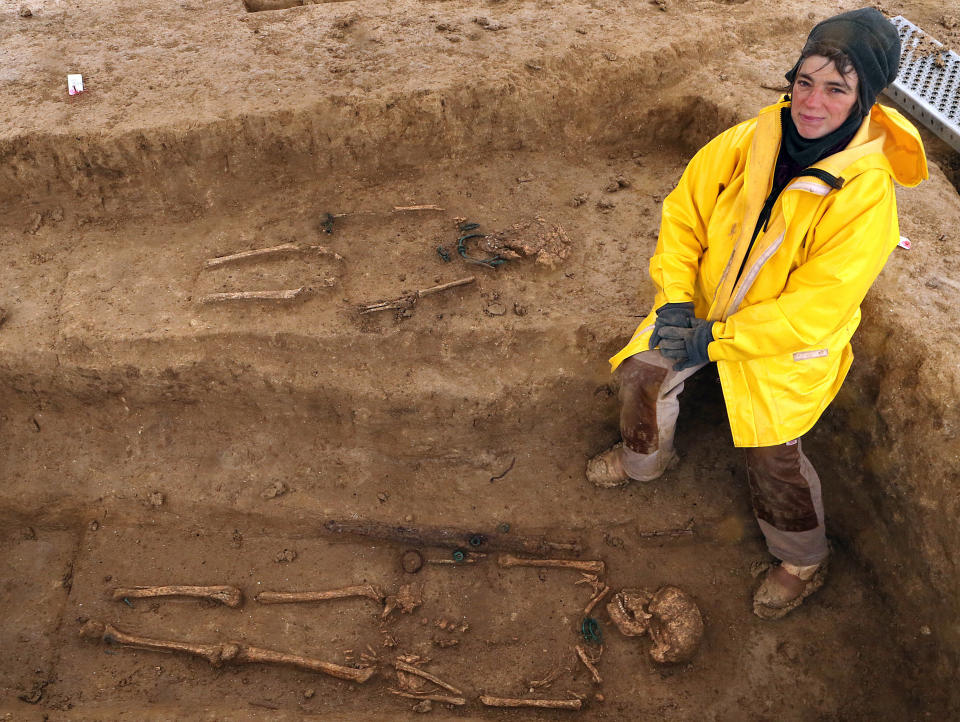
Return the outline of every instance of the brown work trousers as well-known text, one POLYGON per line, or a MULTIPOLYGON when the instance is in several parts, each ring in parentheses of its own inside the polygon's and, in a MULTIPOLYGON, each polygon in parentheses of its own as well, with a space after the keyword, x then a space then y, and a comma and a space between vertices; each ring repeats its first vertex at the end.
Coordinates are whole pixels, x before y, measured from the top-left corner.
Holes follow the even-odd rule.
MULTIPOLYGON (((800 438, 777 446, 745 448, 747 473, 753 510, 771 553, 783 561, 800 566, 815 564, 827 557, 828 550, 825 532, 820 480, 812 465, 802 451, 800 438)), ((701 369, 703 365, 679 371, 673 371, 674 362, 654 350, 640 353, 626 359, 619 368, 621 410, 620 427, 623 440, 623 465, 627 475, 636 480, 649 481, 661 476, 674 457, 674 434, 679 411, 679 397, 685 381, 701 369)))

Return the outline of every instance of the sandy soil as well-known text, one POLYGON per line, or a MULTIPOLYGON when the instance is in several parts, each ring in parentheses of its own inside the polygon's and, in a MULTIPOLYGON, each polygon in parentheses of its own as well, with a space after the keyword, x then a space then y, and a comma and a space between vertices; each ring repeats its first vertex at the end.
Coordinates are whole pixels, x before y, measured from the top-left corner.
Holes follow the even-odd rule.
MULTIPOLYGON (((767 557, 750 513, 741 459, 731 444, 716 380, 706 373, 689 384, 679 434, 682 462, 662 482, 600 493, 583 479, 584 461, 617 438, 614 393, 605 360, 629 335, 650 301, 645 265, 655 243, 660 203, 699 144, 769 101, 811 23, 837 11, 837 2, 467 2, 329 3, 247 14, 241 2, 29 2, 31 17, 0 1, 0 228, 2 301, 9 316, 0 329, 0 649, 0 714, 12 719, 407 719, 416 703, 393 695, 392 662, 402 653, 431 658, 425 668, 464 690, 464 708, 433 704, 433 717, 472 719, 920 719, 957 710, 949 686, 960 653, 956 460, 956 300, 960 283, 953 253, 960 201, 950 181, 957 154, 933 142, 932 180, 899 196, 902 230, 915 246, 894 254, 866 307, 857 365, 842 397, 806 441, 821 472, 837 550, 829 584, 802 610, 774 625, 749 614, 754 574, 767 557), (662 668, 648 659, 649 640, 623 638, 599 610, 604 641, 598 686, 572 652, 589 590, 572 571, 499 568, 493 555, 469 566, 428 565, 415 576, 399 568, 405 546, 325 535, 323 520, 354 516, 410 525, 456 525, 470 531, 580 539, 585 559, 603 559, 612 588, 678 585, 695 596, 707 622, 704 643, 691 664, 662 668), (130 633, 201 642, 231 640, 379 670, 363 686, 279 666, 211 666, 200 659, 97 645, 77 636, 87 619, 102 619, 130 633), (524 258, 493 269, 465 262, 455 252, 459 219, 493 232, 537 218, 563 226, 570 254, 553 268, 524 258), (413 581, 423 586, 423 606, 382 622, 372 600, 269 607, 252 600, 259 590, 326 589, 369 581, 391 591, 413 581), (109 601, 114 585, 237 584, 247 597, 240 610, 197 601, 109 601), (541 697, 584 699, 581 713, 484 710, 477 695, 522 696, 553 670, 557 676, 541 697), (361 315, 358 306, 471 275, 474 283, 420 300, 409 312, 361 315), (312 251, 204 270, 209 257, 281 244, 322 245, 342 258, 312 251), (295 301, 200 304, 205 293, 311 288, 295 301), (65 92, 65 72, 84 72, 88 91, 71 99, 65 92), (693 519, 694 536, 649 539, 644 532, 684 527, 693 519), (443 210, 392 211, 418 203, 443 210)), ((938 2, 885 5, 949 41, 938 2)))

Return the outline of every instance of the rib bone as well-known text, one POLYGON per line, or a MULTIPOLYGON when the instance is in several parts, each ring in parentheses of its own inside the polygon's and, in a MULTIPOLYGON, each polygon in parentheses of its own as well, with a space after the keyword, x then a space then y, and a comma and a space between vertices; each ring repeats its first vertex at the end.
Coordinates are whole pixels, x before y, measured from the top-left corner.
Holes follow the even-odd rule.
POLYGON ((608 586, 604 586, 603 589, 596 593, 594 597, 590 600, 584 610, 583 615, 588 617, 597 604, 606 597, 606 596, 612 589, 608 586))
POLYGON ((211 644, 197 644, 172 640, 163 640, 136 636, 125 633, 107 623, 91 620, 84 624, 80 631, 81 637, 138 649, 180 652, 202 657, 216 667, 226 663, 262 663, 287 665, 310 671, 319 672, 338 678, 363 684, 375 674, 375 668, 358 669, 346 667, 312 658, 255 647, 234 641, 211 644))
POLYGON ((384 594, 373 585, 365 584, 325 591, 283 592, 264 591, 256 595, 256 601, 265 604, 315 602, 357 597, 365 597, 382 604, 384 600, 384 594))
POLYGON ((359 308, 359 313, 364 314, 388 310, 400 310, 412 308, 420 298, 454 288, 474 283, 475 277, 471 276, 447 283, 420 290, 397 298, 379 301, 364 305, 359 308))
POLYGON ((502 555, 497 559, 500 567, 536 567, 573 569, 594 574, 603 574, 605 569, 604 561, 589 561, 558 559, 539 559, 521 558, 510 555, 502 555))
POLYGON ((431 682, 451 692, 456 695, 461 695, 463 691, 447 683, 435 676, 401 660, 395 661, 395 668, 399 671, 418 676, 431 682))
POLYGON ((586 652, 586 650, 580 645, 576 645, 575 650, 577 655, 581 661, 587 668, 596 684, 602 684, 602 679, 594 663, 598 660, 599 656, 591 658, 586 652))
POLYGON ((112 593, 112 599, 118 601, 127 598, 151 598, 171 596, 183 596, 214 600, 234 609, 242 604, 243 599, 241 590, 232 586, 204 586, 182 585, 171 585, 169 586, 151 586, 119 587, 114 589, 112 593))
POLYGON ((530 707, 552 709, 559 709, 580 710, 582 706, 582 702, 578 699, 562 700, 540 699, 525 699, 503 698, 481 695, 480 700, 483 705, 493 707, 530 707))
POLYGON ((466 700, 462 697, 455 697, 425 693, 414 693, 397 690, 389 687, 388 690, 392 694, 407 698, 421 700, 426 700, 458 706, 462 706, 466 704, 466 700))

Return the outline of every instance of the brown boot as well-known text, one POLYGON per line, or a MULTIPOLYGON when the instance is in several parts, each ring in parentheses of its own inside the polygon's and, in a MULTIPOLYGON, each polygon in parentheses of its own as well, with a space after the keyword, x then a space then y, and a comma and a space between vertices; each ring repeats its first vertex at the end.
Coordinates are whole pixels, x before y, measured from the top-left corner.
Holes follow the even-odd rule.
POLYGON ((798 606, 809 596, 819 589, 825 581, 827 565, 825 561, 815 565, 801 567, 785 563, 770 567, 753 597, 753 610, 756 615, 767 620, 772 620, 782 618, 798 606))
POLYGON ((630 480, 623 468, 621 457, 623 443, 620 442, 609 449, 595 456, 588 461, 586 469, 586 478, 597 487, 604 488, 612 488, 626 485, 630 480))

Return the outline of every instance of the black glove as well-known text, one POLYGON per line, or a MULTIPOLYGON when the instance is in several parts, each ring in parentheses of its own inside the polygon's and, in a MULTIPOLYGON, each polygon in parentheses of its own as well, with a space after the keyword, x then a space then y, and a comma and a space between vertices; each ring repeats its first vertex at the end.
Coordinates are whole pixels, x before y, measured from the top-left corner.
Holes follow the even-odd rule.
POLYGON ((661 330, 660 351, 663 356, 678 361, 673 370, 678 371, 710 362, 707 347, 713 341, 712 328, 714 321, 705 321, 693 318, 693 328, 682 328, 674 326, 666 326, 661 330))
POLYGON ((653 332, 650 338, 649 349, 653 350, 659 345, 662 337, 662 329, 667 326, 672 326, 684 328, 690 328, 695 320, 694 302, 685 302, 681 303, 668 303, 663 305, 656 310, 657 315, 653 332))

